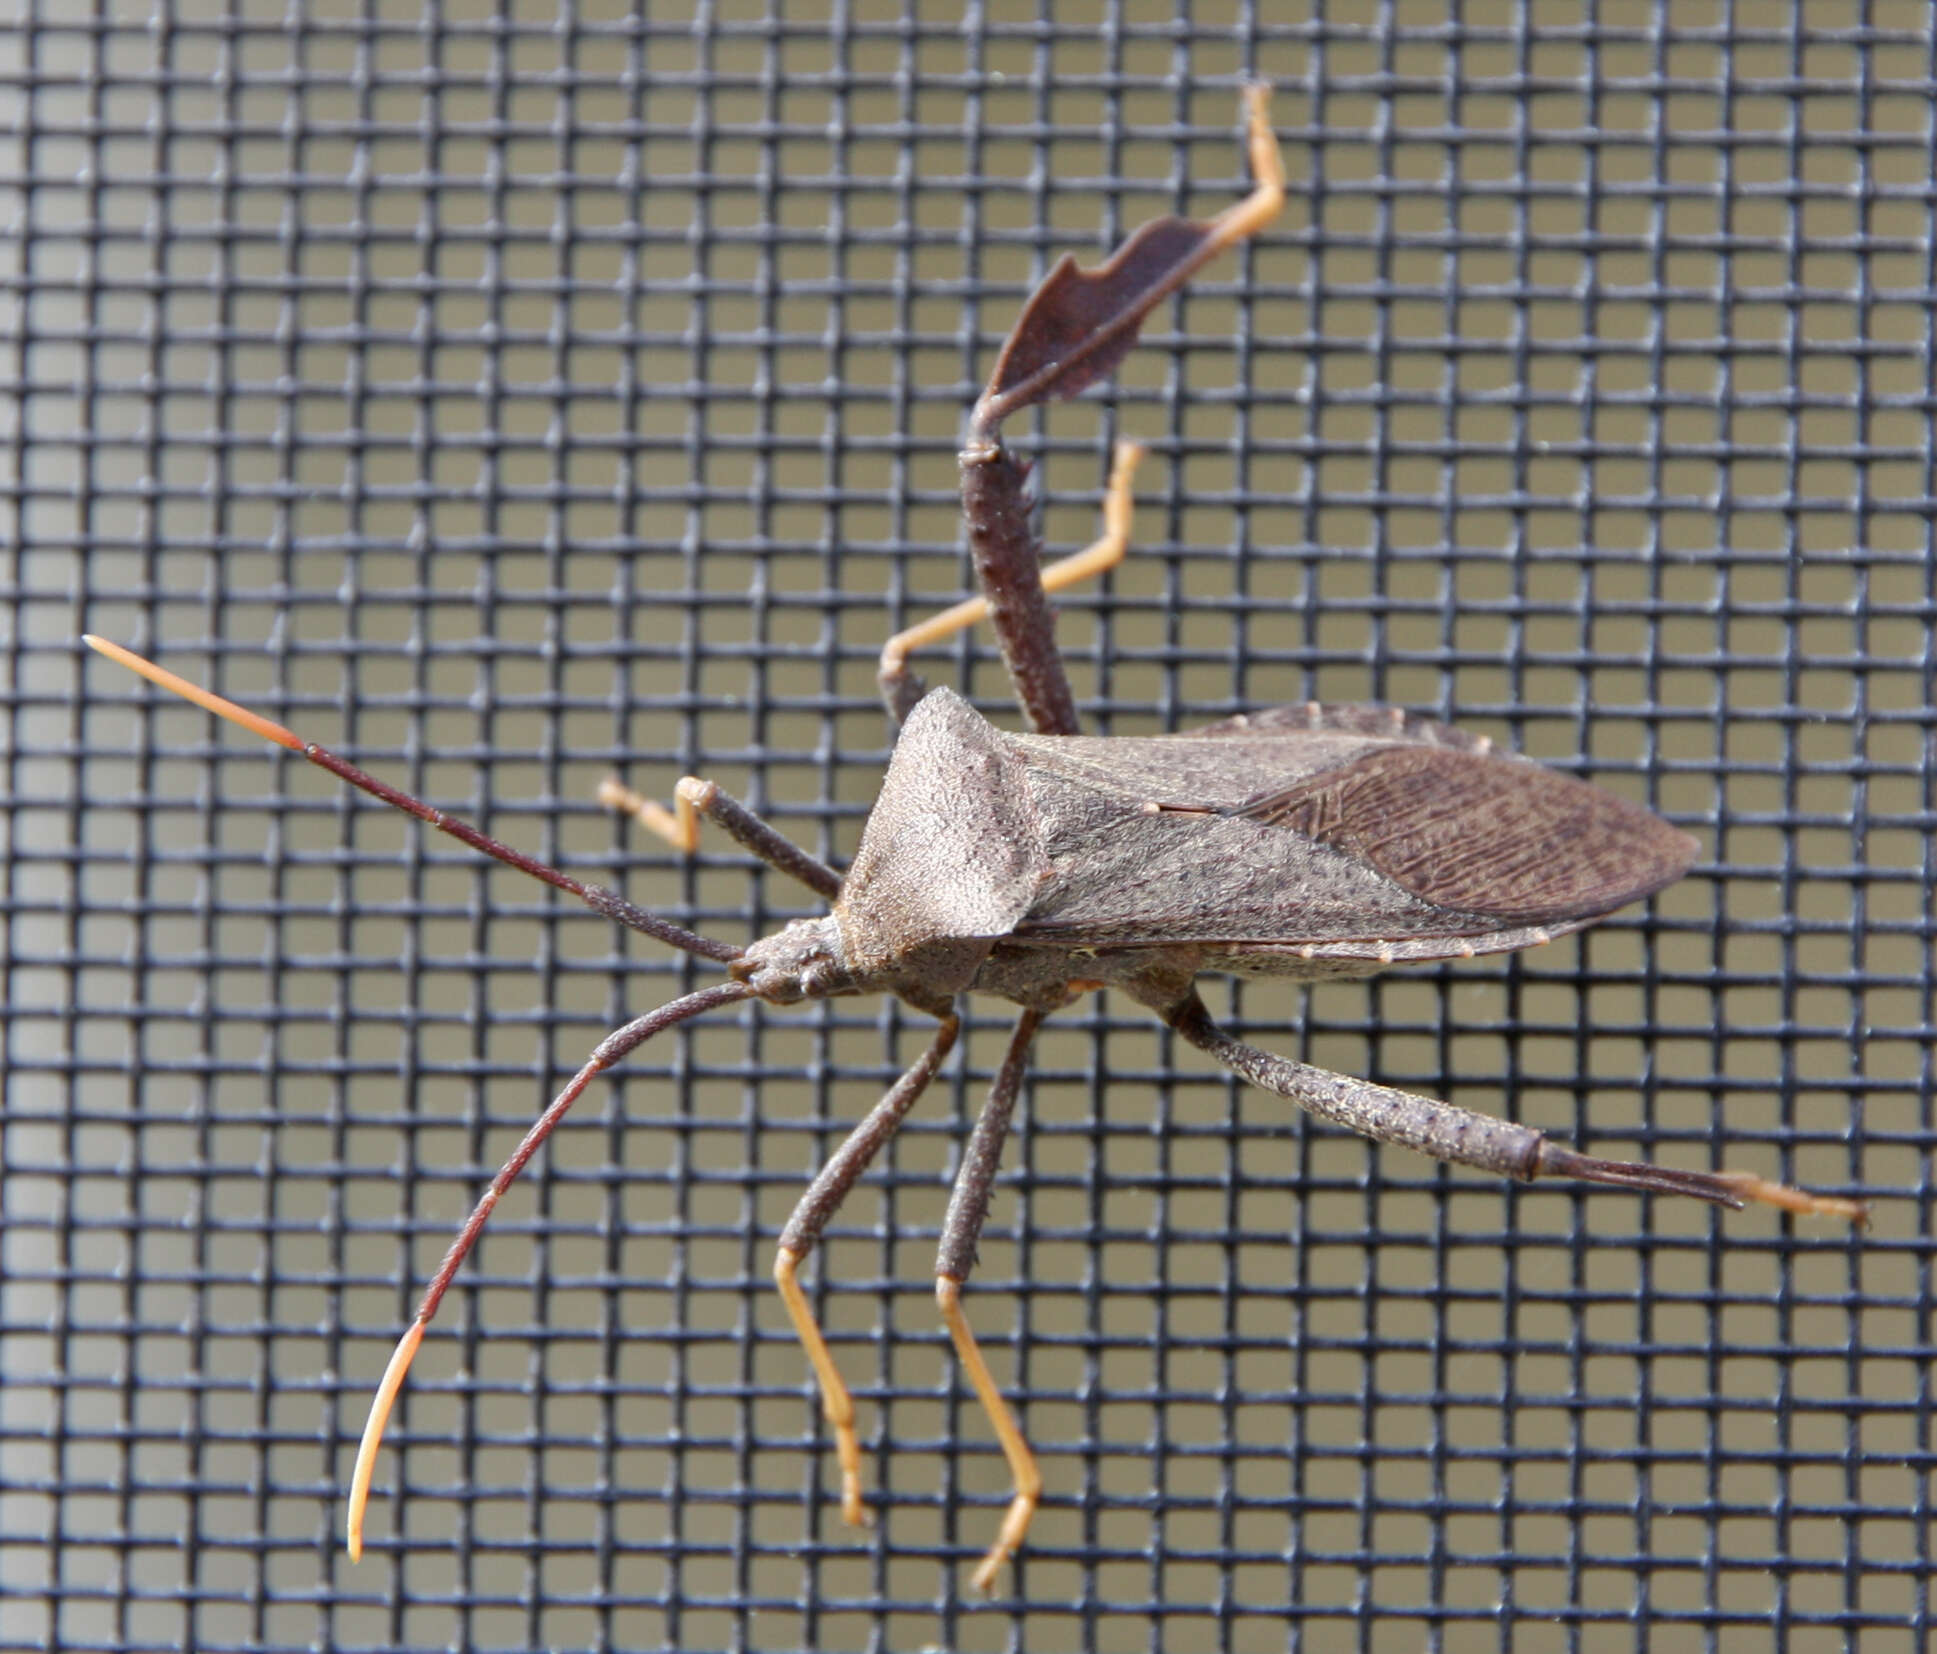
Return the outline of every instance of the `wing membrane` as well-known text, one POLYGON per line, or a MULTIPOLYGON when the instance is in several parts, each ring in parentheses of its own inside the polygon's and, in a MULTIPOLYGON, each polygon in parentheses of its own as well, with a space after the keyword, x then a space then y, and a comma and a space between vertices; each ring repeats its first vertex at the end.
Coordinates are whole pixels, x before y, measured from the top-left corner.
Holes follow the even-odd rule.
POLYGON ((1686 871, 1696 843, 1638 805, 1522 759, 1491 755, 1482 741, 1378 708, 1281 709, 1178 737, 1110 740, 1024 738, 1030 786, 1045 830, 1050 870, 1013 939, 1075 946, 1238 941, 1365 953, 1391 945, 1399 957, 1486 950, 1486 940, 1533 927, 1565 928, 1645 897, 1686 871))

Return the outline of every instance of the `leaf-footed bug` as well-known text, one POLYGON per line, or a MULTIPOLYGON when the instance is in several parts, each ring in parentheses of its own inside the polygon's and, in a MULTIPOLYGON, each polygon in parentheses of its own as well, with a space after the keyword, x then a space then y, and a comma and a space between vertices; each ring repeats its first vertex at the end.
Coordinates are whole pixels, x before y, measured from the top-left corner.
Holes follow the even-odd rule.
POLYGON ((1566 1177, 1642 1191, 1862 1219, 1858 1202, 1812 1195, 1744 1173, 1694 1171, 1587 1157, 1520 1125, 1288 1060, 1235 1039, 1212 1021, 1193 985, 1207 971, 1313 981, 1365 976, 1397 963, 1513 951, 1583 927, 1679 878, 1697 845, 1642 807, 1397 710, 1364 706, 1279 707, 1167 738, 1082 737, 1045 593, 1111 564, 1128 546, 1133 449, 1121 451, 1108 493, 1105 536, 1086 554, 1043 572, 1022 466, 1001 445, 1004 419, 1033 404, 1072 396, 1110 372, 1132 346, 1145 316, 1219 252, 1259 232, 1281 209, 1285 182, 1261 87, 1247 98, 1254 192, 1207 223, 1166 218, 1144 225, 1094 271, 1063 259, 1028 301, 973 412, 961 457, 963 510, 982 595, 892 640, 883 652, 880 687, 901 734, 853 863, 842 876, 787 841, 707 781, 683 780, 670 813, 611 783, 605 797, 689 850, 702 817, 831 903, 831 913, 742 947, 698 935, 486 836, 279 726, 98 638, 92 647, 178 694, 304 756, 347 782, 639 931, 726 968, 728 980, 663 1005, 608 1035, 537 1120, 455 1238, 383 1375, 359 1451, 349 1499, 348 1547, 357 1556, 372 1469, 389 1410, 431 1317, 499 1198, 588 1084, 658 1032, 722 1006, 889 992, 940 1022, 934 1039, 815 1177, 780 1236, 774 1278, 816 1378, 839 1458, 845 1518, 866 1520, 853 1403, 796 1277, 830 1218, 943 1063, 958 1036, 957 995, 980 992, 1013 1001, 1022 1013, 964 1154, 944 1223, 936 1274, 939 1310, 1008 1462, 1016 1489, 999 1532, 973 1576, 986 1589, 1024 1538, 1042 1490, 1036 1463, 979 1350, 960 1303, 1033 1039, 1044 1017, 1091 988, 1120 988, 1228 1069, 1322 1117, 1377 1139, 1513 1178, 1566 1177), (989 617, 1031 733, 1000 732, 945 687, 924 694, 909 653, 989 617))

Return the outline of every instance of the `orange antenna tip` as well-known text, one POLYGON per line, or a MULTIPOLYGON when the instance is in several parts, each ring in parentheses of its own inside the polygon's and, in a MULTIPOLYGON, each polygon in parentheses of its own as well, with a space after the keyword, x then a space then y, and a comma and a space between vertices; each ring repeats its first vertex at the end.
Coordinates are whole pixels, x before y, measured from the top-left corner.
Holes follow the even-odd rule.
POLYGON ((98 653, 153 683, 208 711, 235 723, 255 734, 294 751, 303 751, 305 742, 286 728, 183 678, 115 643, 91 634, 83 634, 82 641, 98 653))
POLYGON ((352 1563, 361 1559, 364 1518, 377 1455, 394 1402, 423 1337, 426 1323, 418 1318, 407 1328, 391 1357, 372 1402, 355 1461, 347 1507, 346 1544, 352 1563))

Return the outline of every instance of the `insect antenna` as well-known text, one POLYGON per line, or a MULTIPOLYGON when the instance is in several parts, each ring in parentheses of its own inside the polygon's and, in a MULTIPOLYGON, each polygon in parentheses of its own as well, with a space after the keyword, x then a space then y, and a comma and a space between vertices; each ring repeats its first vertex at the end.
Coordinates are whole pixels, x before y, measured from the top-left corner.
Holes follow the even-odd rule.
POLYGON ((443 832, 487 856, 580 899, 599 914, 698 957, 729 964, 743 956, 744 948, 700 935, 640 909, 606 886, 584 882, 489 836, 476 827, 399 790, 318 744, 306 741, 288 729, 179 676, 109 640, 83 634, 83 641, 92 649, 160 687, 297 754, 345 782, 443 832))
MULTIPOLYGON (((536 1120, 478 1202, 453 1241, 391 1357, 372 1403, 353 1471, 347 1518, 347 1543, 352 1560, 360 1559, 364 1516, 376 1455, 394 1402, 432 1316, 500 1198, 591 1081, 661 1031, 723 1006, 757 997, 757 989, 734 980, 690 993, 638 1018, 609 1034, 536 1120)), ((453 837, 473 849, 582 900, 596 912, 689 953, 726 965, 742 958, 745 949, 696 934, 637 907, 606 887, 581 881, 380 780, 335 753, 112 642, 84 634, 87 646, 162 688, 298 754, 343 781, 453 837)))
POLYGON ((749 984, 731 982, 693 992, 638 1018, 607 1036, 532 1126, 486 1190, 452 1242, 389 1361, 370 1408, 352 1474, 346 1521, 346 1544, 352 1561, 360 1560, 364 1517, 375 1461, 391 1409, 432 1316, 499 1199, 591 1081, 662 1030, 728 1004, 757 996, 749 984))

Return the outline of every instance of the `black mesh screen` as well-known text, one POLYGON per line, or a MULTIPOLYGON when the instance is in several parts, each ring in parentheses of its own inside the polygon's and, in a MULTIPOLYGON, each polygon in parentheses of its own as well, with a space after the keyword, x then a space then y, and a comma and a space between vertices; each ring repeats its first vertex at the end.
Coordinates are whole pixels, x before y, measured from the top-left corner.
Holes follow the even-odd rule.
MULTIPOLYGON (((24 0, 0 46, 7 807, 0 1649, 1903 1649, 1931 1640, 1933 553, 1933 30, 1924 4, 1151 6, 320 4, 24 0), (815 1261, 813 1290, 858 1400, 876 1527, 846 1530, 806 1366, 769 1284, 774 1238, 811 1170, 928 1037, 926 1018, 873 1001, 727 1015, 654 1045, 588 1098, 504 1206, 427 1342, 384 1453, 365 1562, 342 1555, 342 1499, 368 1393, 455 1224, 540 1105, 608 1026, 711 977, 80 653, 82 629, 124 640, 501 834, 737 941, 813 904, 715 838, 684 862, 593 802, 608 771, 662 797, 682 772, 708 774, 826 857, 850 854, 888 749, 872 664, 884 636, 965 587, 954 461, 964 411, 1028 288, 1064 249, 1092 260, 1153 214, 1216 211, 1245 190, 1237 86, 1270 79, 1294 195, 1278 226, 1191 287, 1107 388, 1013 433, 1039 460, 1052 543, 1089 539, 1112 440, 1148 443, 1130 562, 1065 605, 1064 636, 1091 728, 1137 734, 1304 698, 1389 700, 1459 721, 1658 807, 1704 842, 1697 871, 1651 904, 1537 954, 1348 985, 1207 990, 1252 1039, 1307 1060, 1525 1119, 1602 1152, 1747 1168, 1874 1201, 1871 1229, 1491 1182, 1301 1124, 1111 996, 1072 1007, 1043 1041, 968 1303, 1043 1462, 1048 1492, 1026 1553, 986 1602, 967 1588, 1009 1480, 936 1322, 930 1276, 950 1168, 1003 1042, 994 1002, 815 1261)), ((1002 671, 978 635, 928 669, 1013 721, 1002 671)))

